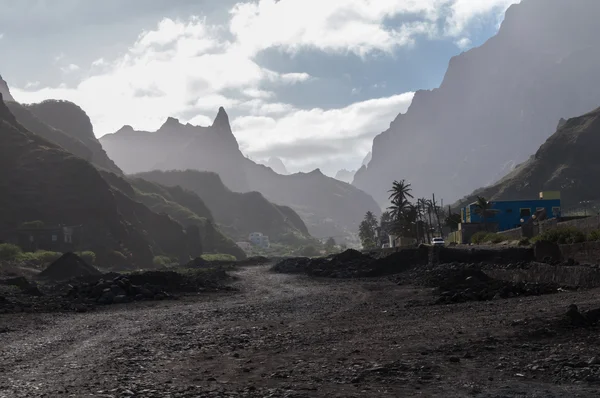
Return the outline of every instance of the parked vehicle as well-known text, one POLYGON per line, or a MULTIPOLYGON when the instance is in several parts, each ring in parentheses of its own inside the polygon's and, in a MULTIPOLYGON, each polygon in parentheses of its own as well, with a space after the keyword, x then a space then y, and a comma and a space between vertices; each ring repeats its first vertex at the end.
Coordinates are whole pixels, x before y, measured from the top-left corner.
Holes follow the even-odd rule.
POLYGON ((431 245, 436 246, 444 246, 445 244, 444 239, 440 237, 436 237, 431 240, 431 245))

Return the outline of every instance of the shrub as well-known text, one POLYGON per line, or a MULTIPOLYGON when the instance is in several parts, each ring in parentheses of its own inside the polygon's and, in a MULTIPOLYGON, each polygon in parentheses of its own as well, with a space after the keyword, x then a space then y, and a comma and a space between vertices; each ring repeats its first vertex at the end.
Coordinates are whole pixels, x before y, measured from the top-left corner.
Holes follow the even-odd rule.
POLYGON ((495 244, 503 242, 508 239, 505 236, 493 233, 491 233, 487 235, 485 239, 486 242, 490 242, 495 244))
POLYGON ((520 238, 518 245, 521 246, 529 246, 531 243, 529 239, 530 238, 522 238, 521 240, 520 238))
POLYGON ((589 233, 587 240, 590 241, 600 241, 600 230, 594 230, 589 233))
POLYGON ((300 255, 307 257, 312 257, 317 256, 319 255, 319 251, 313 246, 304 246, 300 251, 300 255))
POLYGON ((474 244, 478 244, 478 245, 485 242, 487 238, 488 233, 484 231, 480 231, 473 234, 473 236, 471 238, 471 242, 474 244))
POLYGON ((91 265, 93 265, 94 264, 96 259, 96 255, 94 252, 90 251, 84 251, 82 252, 78 252, 74 253, 76 254, 80 257, 87 263, 91 265))
POLYGON ((4 243, 5 244, 0 244, 0 260, 4 260, 4 261, 17 259, 16 258, 17 256, 22 253, 22 251, 20 247, 12 244, 4 243))
POLYGON ((33 256, 33 261, 40 264, 50 263, 55 261, 62 256, 62 253, 58 252, 46 251, 40 250, 42 251, 37 251, 33 253, 31 253, 33 256))
POLYGON ((217 254, 204 254, 200 257, 206 261, 223 261, 234 262, 236 261, 236 257, 232 255, 219 253, 215 253, 217 254))
POLYGON ((172 266, 173 264, 177 265, 177 261, 173 261, 170 257, 162 255, 158 255, 160 256, 155 256, 153 259, 153 263, 155 266, 162 267, 160 266, 165 267, 172 266))
POLYGON ((559 244, 567 244, 580 243, 586 241, 586 235, 580 230, 575 228, 569 227, 561 227, 549 230, 548 230, 534 238, 534 241, 547 241, 559 244))

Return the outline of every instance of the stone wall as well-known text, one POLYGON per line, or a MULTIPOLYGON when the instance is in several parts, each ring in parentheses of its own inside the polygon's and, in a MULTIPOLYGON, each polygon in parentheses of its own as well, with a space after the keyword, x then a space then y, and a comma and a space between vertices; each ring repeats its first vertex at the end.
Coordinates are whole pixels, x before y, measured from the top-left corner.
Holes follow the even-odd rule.
POLYGON ((529 262, 534 260, 534 250, 530 247, 513 247, 491 248, 487 249, 479 248, 459 248, 435 247, 431 249, 436 253, 434 262, 445 263, 459 262, 460 263, 493 263, 502 264, 522 262, 529 262))
POLYGON ((513 229, 498 232, 498 234, 503 236, 504 237, 508 240, 519 240, 523 237, 523 233, 521 227, 513 229))
POLYGON ((600 264, 600 242, 596 241, 594 242, 587 242, 565 245, 559 245, 561 254, 564 261, 571 259, 583 264, 600 264))

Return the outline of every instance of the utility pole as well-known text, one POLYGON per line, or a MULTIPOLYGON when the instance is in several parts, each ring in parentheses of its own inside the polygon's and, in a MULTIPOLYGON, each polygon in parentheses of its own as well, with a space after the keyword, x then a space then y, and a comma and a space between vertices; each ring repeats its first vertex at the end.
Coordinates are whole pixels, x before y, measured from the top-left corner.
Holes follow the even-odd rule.
POLYGON ((417 245, 419 245, 419 218, 420 208, 418 200, 416 205, 417 211, 417 216, 415 220, 416 233, 417 245))
POLYGON ((439 236, 441 237, 442 235, 442 228, 440 223, 438 207, 437 207, 435 199, 435 195, 433 192, 432 197, 432 205, 434 209, 435 212, 438 225, 439 236))

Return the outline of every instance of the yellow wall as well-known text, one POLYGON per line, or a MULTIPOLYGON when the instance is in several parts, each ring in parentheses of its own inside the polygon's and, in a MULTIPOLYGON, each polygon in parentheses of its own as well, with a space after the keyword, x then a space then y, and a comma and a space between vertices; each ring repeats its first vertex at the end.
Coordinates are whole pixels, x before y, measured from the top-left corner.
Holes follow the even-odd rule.
POLYGON ((539 197, 540 195, 540 199, 547 200, 551 200, 560 199, 560 191, 542 191, 544 192, 540 192, 539 197))

